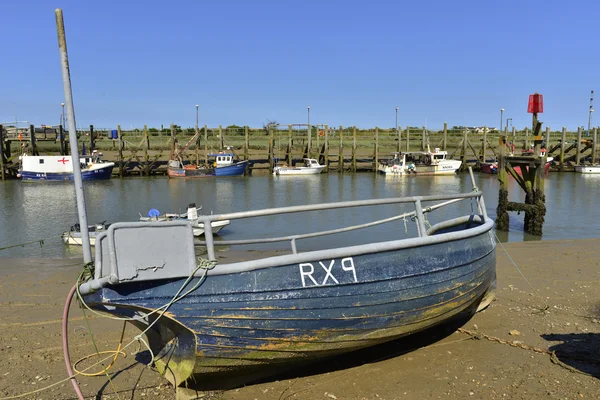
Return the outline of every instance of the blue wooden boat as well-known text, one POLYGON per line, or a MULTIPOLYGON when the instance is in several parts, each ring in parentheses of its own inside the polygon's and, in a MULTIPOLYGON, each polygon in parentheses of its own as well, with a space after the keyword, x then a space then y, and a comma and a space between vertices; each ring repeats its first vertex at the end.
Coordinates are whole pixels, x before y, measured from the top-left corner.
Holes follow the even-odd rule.
POLYGON ((212 166, 214 169, 216 177, 223 176, 240 176, 245 174, 249 164, 249 160, 241 161, 236 161, 236 155, 232 152, 221 152, 217 153, 209 154, 209 156, 212 160, 212 166))
POLYGON ((195 382, 204 382, 211 377, 243 375, 318 360, 389 341, 447 322, 460 315, 471 315, 491 302, 495 286, 495 242, 492 230, 493 222, 486 214, 482 192, 453 195, 379 199, 288 207, 199 217, 204 224, 216 221, 279 216, 283 214, 317 212, 319 217, 327 212, 376 206, 412 204, 415 209, 382 220, 325 231, 268 238, 215 241, 209 231, 206 236, 207 261, 197 262, 191 228, 186 222, 150 223, 116 223, 97 238, 94 276, 79 286, 82 300, 94 310, 125 318, 145 333, 153 355, 153 362, 160 372, 175 385, 193 386, 195 382), (317 238, 324 244, 329 236, 396 222, 388 240, 371 242, 366 234, 364 244, 299 252, 296 243, 304 239, 317 238), (274 242, 289 242, 289 254, 260 253, 259 258, 227 259, 214 266, 215 246, 262 245, 274 242), (475 212, 427 226, 425 214, 464 201, 471 201, 475 212), (401 221, 411 217, 416 227, 416 235, 405 239, 401 221), (425 208, 422 202, 439 202, 425 208))

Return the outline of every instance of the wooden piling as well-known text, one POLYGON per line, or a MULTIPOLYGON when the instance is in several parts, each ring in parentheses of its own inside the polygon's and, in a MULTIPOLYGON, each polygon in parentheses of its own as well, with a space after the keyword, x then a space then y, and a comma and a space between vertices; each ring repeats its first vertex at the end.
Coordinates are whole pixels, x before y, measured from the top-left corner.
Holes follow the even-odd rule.
POLYGON ((374 155, 373 170, 376 171, 377 171, 378 162, 379 150, 379 130, 377 126, 375 128, 375 142, 374 155))
POLYGON ((598 145, 597 138, 598 140, 597 133, 597 127, 593 129, 593 140, 592 155, 592 159, 591 161, 592 165, 596 165, 598 157, 598 145))
POLYGON ((513 125, 512 130, 512 135, 511 142, 515 147, 516 148, 516 143, 515 145, 516 137, 516 129, 513 125))
POLYGON ((575 165, 580 165, 581 163, 581 150, 582 132, 582 128, 578 127, 577 135, 576 152, 575 161, 575 165))
POLYGON ((244 126, 244 160, 249 160, 249 128, 248 126, 244 126))
POLYGON ((354 173, 357 171, 356 158, 357 138, 356 137, 356 126, 353 126, 353 137, 352 156, 352 172, 354 173))
POLYGON ((461 163, 460 169, 465 171, 466 167, 467 161, 466 155, 467 153, 468 137, 468 131, 466 127, 465 128, 463 134, 462 146, 461 163))
POLYGON ((444 122, 443 134, 442 149, 444 151, 446 151, 447 147, 447 122, 444 122))
POLYGON ((421 151, 425 151, 426 147, 426 129, 423 125, 422 130, 422 134, 421 147, 421 151))
POLYGON ((67 150, 66 145, 65 134, 64 129, 62 125, 59 125, 59 130, 60 150, 60 154, 63 155, 67 155, 67 150))
POLYGON ((117 127, 118 134, 119 148, 119 175, 121 178, 124 176, 124 172, 123 151, 123 141, 121 129, 120 124, 117 127))
POLYGON ((560 172, 563 172, 564 170, 565 148, 566 144, 566 127, 562 127, 561 145, 560 150, 559 168, 560 172))
POLYGON ((222 125, 219 125, 219 135, 220 151, 223 151, 224 145, 224 141, 222 125))
POLYGON ((487 127, 484 127, 483 137, 482 144, 482 153, 480 159, 483 163, 487 162, 486 154, 487 152, 487 127))
POLYGON ((545 142, 546 150, 549 151, 551 146, 550 145, 550 136, 551 130, 549 126, 547 126, 546 129, 545 142))
POLYGON ((523 150, 529 150, 529 129, 527 126, 525 129, 525 137, 524 146, 523 150))
POLYGON ((397 152, 401 153, 401 135, 402 129, 400 125, 397 130, 397 152))
POLYGON ((5 148, 4 133, 3 127, 0 123, 0 160, 1 180, 4 181, 5 179, 5 151, 4 146, 5 148))
POLYGON ((143 130, 145 144, 144 149, 144 155, 145 165, 142 169, 142 174, 148 176, 150 175, 150 168, 148 151, 150 148, 150 142, 146 124, 145 123, 143 130))
POLYGON ((343 145, 343 128, 341 124, 339 127, 339 150, 338 169, 338 173, 342 173, 344 168, 344 164, 343 145))
POLYGON ((497 210, 496 211, 496 229, 500 231, 509 231, 508 198, 508 173, 506 167, 506 136, 502 135, 499 139, 499 149, 498 172, 499 189, 497 210))
POLYGON ((406 152, 409 152, 410 150, 410 130, 408 126, 406 129, 406 152))
POLYGON ((274 169, 274 129, 273 125, 269 125, 268 127, 269 139, 269 150, 268 159, 270 172, 272 173, 274 169))
POLYGON ((292 150, 293 144, 293 137, 292 139, 293 132, 293 128, 292 124, 288 124, 288 143, 286 155, 286 162, 288 166, 292 166, 293 160, 293 154, 292 150))
POLYGON ((196 166, 200 165, 199 164, 199 150, 200 142, 199 127, 197 123, 196 122, 195 129, 195 135, 196 137, 195 146, 196 166))
POLYGON ((90 155, 95 149, 95 137, 94 126, 92 125, 90 125, 90 155))
POLYGON ((205 137, 204 144, 205 163, 205 165, 208 165, 208 131, 206 123, 204 126, 204 139, 205 137))
POLYGON ((34 125, 30 125, 29 127, 30 141, 32 151, 32 155, 37 156, 39 156, 39 152, 38 152, 34 125))
POLYGON ((329 143, 328 139, 329 135, 329 126, 325 124, 324 131, 324 145, 323 154, 324 162, 326 166, 324 170, 325 172, 329 172, 329 167, 330 163, 329 156, 329 143))

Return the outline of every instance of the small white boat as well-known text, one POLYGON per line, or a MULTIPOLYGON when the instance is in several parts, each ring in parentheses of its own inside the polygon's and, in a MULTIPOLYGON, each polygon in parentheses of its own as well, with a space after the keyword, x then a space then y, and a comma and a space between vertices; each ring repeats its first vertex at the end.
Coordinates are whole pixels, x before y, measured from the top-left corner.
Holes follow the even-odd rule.
POLYGON ((325 165, 320 165, 316 159, 303 158, 303 166, 297 167, 279 166, 274 168, 273 175, 312 175, 321 173, 325 167, 325 165))
MULTIPOLYGON (((205 232, 205 227, 203 223, 198 221, 198 211, 202 209, 202 207, 196 207, 195 203, 191 203, 188 207, 188 211, 182 214, 170 213, 161 214, 157 209, 151 209, 146 217, 140 215, 140 221, 145 222, 161 222, 181 220, 187 221, 191 224, 194 236, 202 236, 205 232)), ((226 226, 230 224, 230 220, 224 220, 220 221, 211 221, 212 234, 216 234, 226 226)))
POLYGON ((433 152, 429 150, 425 152, 406 152, 402 153, 398 152, 392 153, 393 157, 391 160, 383 161, 378 164, 378 172, 388 175, 403 175, 407 174, 428 175, 450 175, 455 173, 461 167, 461 161, 447 159, 447 151, 442 151, 437 147, 433 152))
POLYGON ((600 165, 579 165, 575 166, 575 172, 585 174, 600 174, 600 165))
MULTIPOLYGON (((80 226, 77 222, 76 224, 72 225, 69 231, 66 231, 61 234, 61 238, 64 243, 68 245, 82 245, 82 240, 81 235, 80 226)), ((95 247, 96 240, 96 236, 101 233, 105 232, 111 224, 104 221, 93 225, 89 225, 88 229, 90 245, 95 247)))

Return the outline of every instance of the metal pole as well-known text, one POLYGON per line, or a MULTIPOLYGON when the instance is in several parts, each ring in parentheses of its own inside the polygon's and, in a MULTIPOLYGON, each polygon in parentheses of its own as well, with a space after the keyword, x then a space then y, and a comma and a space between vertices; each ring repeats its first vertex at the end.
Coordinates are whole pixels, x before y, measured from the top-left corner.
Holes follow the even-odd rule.
POLYGON ((59 50, 62 73, 65 101, 67 108, 69 128, 69 139, 71 150, 71 159, 73 168, 74 180, 81 235, 84 263, 90 263, 92 259, 87 220, 85 201, 85 197, 83 188, 78 145, 76 130, 75 118, 71 84, 65 31, 62 10, 58 8, 55 11, 59 50))
POLYGON ((310 105, 307 106, 308 114, 308 149, 307 154, 310 159, 311 145, 311 137, 312 131, 310 123, 310 105))
POLYGON ((501 111, 500 126, 500 132, 502 132, 503 115, 504 109, 505 108, 502 108, 501 111))

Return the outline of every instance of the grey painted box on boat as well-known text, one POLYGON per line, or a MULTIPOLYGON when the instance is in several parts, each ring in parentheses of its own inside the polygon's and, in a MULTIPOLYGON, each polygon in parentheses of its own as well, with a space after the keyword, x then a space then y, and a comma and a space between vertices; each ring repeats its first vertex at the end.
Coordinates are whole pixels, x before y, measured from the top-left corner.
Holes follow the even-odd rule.
POLYGON ((97 260, 102 260, 100 274, 106 276, 108 271, 120 282, 165 279, 180 275, 188 276, 196 269, 196 258, 194 248, 192 226, 186 221, 174 221, 157 223, 125 222, 112 224, 107 231, 106 236, 97 250, 97 260))

